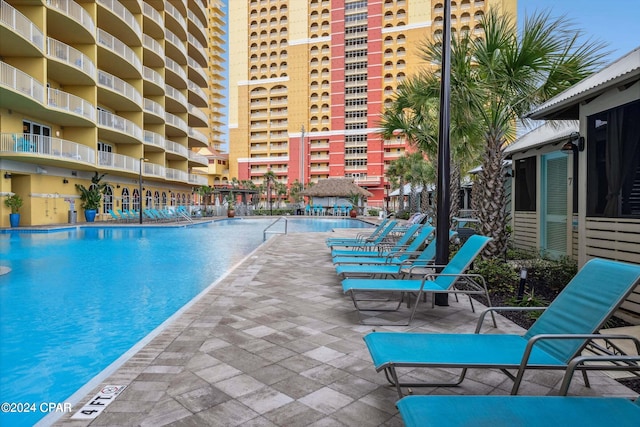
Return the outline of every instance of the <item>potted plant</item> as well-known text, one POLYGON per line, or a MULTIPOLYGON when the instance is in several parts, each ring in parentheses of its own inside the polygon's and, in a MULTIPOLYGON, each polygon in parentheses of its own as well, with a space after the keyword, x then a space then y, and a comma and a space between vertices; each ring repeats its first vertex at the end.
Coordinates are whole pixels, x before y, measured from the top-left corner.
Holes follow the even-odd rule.
POLYGON ((83 184, 75 184, 76 188, 80 193, 81 206, 84 210, 85 220, 88 222, 94 222, 97 212, 100 207, 102 195, 106 191, 107 184, 102 182, 101 181, 106 174, 99 175, 96 171, 91 180, 92 183, 88 189, 83 184))
POLYGON ((234 205, 235 197, 232 192, 230 192, 226 199, 228 204, 227 207, 227 215, 230 219, 231 218, 235 217, 235 207, 234 205))
POLYGON ((351 193, 348 199, 350 202, 352 206, 350 211, 349 214, 351 218, 356 218, 357 216, 357 209, 359 204, 360 196, 359 194, 355 193, 351 193))
POLYGON ((20 220, 19 208, 22 206, 23 202, 21 198, 16 193, 7 197, 4 202, 6 206, 10 209, 11 213, 9 215, 10 223, 11 227, 18 227, 20 220))

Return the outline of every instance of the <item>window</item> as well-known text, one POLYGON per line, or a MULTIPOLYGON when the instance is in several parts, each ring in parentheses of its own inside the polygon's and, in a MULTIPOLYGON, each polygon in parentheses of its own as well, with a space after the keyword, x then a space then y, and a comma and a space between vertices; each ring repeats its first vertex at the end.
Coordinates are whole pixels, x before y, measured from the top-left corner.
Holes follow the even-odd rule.
POLYGON ((109 213, 109 211, 113 210, 113 187, 107 185, 104 191, 103 198, 102 213, 105 214, 109 213))
POLYGON ((536 211, 536 194, 537 166, 536 157, 522 159, 515 161, 514 173, 515 171, 515 211, 536 211))
POLYGON ((125 187, 122 191, 122 209, 126 211, 130 210, 130 197, 129 190, 125 187))
POLYGON ((587 215, 614 218, 626 217, 631 218, 640 218, 640 120, 640 100, 587 117, 587 215))
POLYGON ((139 189, 134 189, 133 192, 133 200, 132 207, 134 211, 139 211, 141 203, 140 202, 140 194, 138 190, 139 189))

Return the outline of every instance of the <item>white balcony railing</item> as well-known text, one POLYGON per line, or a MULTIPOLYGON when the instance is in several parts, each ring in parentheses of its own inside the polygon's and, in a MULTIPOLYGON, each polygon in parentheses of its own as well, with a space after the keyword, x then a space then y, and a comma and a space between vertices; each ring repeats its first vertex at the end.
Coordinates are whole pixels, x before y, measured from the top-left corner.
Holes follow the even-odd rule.
POLYGON ((200 175, 196 174, 189 174, 188 178, 188 182, 192 184, 203 185, 207 185, 208 183, 207 177, 205 176, 200 175))
POLYGON ((143 78, 154 83, 158 86, 160 87, 164 87, 164 81, 163 77, 159 73, 152 69, 148 67, 144 66, 143 69, 143 78))
POLYGON ((95 150, 87 146, 63 139, 45 136, 29 134, 21 134, 2 133, 0 136, 0 153, 26 154, 50 158, 55 158, 68 161, 74 161, 92 164, 95 164, 95 150))
POLYGON ((188 81, 187 73, 186 72, 180 65, 170 58, 166 57, 165 59, 166 65, 166 67, 183 78, 185 82, 188 81))
POLYGON ((98 125, 115 130, 119 132, 127 134, 137 139, 142 140, 143 133, 141 128, 131 121, 107 111, 99 110, 98 113, 98 125))
POLYGON ((187 10, 187 18, 194 22, 198 28, 202 29, 203 30, 207 27, 200 19, 200 18, 195 15, 191 10, 187 10))
POLYGON ((23 14, 3 0, 0 0, 0 22, 12 29, 15 33, 19 34, 34 45, 41 51, 44 49, 44 39, 42 31, 30 20, 23 14))
POLYGON ((98 28, 97 32, 98 38, 97 40, 99 44, 105 47, 124 59, 126 61, 132 64, 136 70, 142 73, 142 63, 140 59, 131 48, 130 48, 121 41, 102 29, 98 28))
POLYGON ((187 172, 171 168, 165 168, 165 175, 166 179, 174 180, 179 181, 188 181, 188 176, 187 172))
POLYGON ((95 37, 95 24, 89 13, 77 3, 72 0, 47 0, 47 6, 59 10, 62 14, 67 16, 79 23, 83 27, 91 34, 95 37))
POLYGON ((184 157, 188 157, 188 149, 184 146, 175 142, 169 140, 165 140, 165 148, 167 152, 178 154, 184 157))
POLYGON ((202 89, 197 85, 191 81, 189 79, 188 84, 188 89, 193 92, 195 93, 204 100, 207 101, 207 96, 203 89, 202 89))
POLYGON ((6 63, 0 61, 0 85, 16 91, 18 91, 43 104, 44 96, 44 86, 38 81, 24 72, 6 63))
POLYGON ((205 144, 208 144, 208 140, 207 136, 203 134, 203 133, 192 128, 189 128, 188 135, 189 137, 197 140, 205 144))
POLYGON ((188 104, 188 113, 198 118, 202 121, 206 123, 208 122, 208 120, 206 114, 204 113, 199 109, 190 104, 188 104))
POLYGON ((88 56, 76 49, 68 45, 50 37, 47 37, 47 52, 48 56, 56 59, 82 71, 93 79, 95 79, 95 73, 96 69, 94 63, 88 56))
POLYGON ((144 34, 143 37, 143 46, 148 49, 156 53, 159 57, 164 59, 165 55, 163 47, 154 39, 146 34, 144 34))
POLYGON ((166 123, 183 131, 188 134, 189 128, 187 124, 184 120, 177 116, 173 114, 166 112, 165 115, 165 119, 166 123))
POLYGON ((165 146, 165 139, 159 134, 151 131, 145 130, 144 132, 144 136, 143 140, 145 144, 152 145, 157 147, 164 148, 165 146))
POLYGON ((157 23, 161 28, 164 28, 164 20, 161 14, 154 8, 145 2, 143 2, 143 6, 142 11, 143 15, 147 16, 148 17, 153 21, 157 23))
POLYGON ((115 0, 97 0, 97 3, 110 10, 114 14, 121 18, 136 34, 140 38, 142 34, 142 31, 140 26, 131 12, 122 5, 119 1, 115 0))
POLYGON ((165 3, 165 13, 167 13, 173 17, 179 23, 182 28, 186 31, 187 26, 185 18, 184 18, 180 13, 172 4, 165 0, 164 5, 165 3))
POLYGON ((113 75, 102 70, 98 70, 98 84, 103 87, 107 88, 124 96, 139 105, 142 101, 142 94, 130 84, 123 80, 113 75))
POLYGON ((139 171, 139 159, 132 157, 110 152, 98 151, 97 153, 98 165, 104 167, 126 171, 139 171))
POLYGON ((144 175, 147 176, 154 176, 162 178, 166 177, 165 176, 165 167, 161 165, 153 163, 147 162, 143 162, 144 168, 144 175))
POLYGON ((95 106, 81 97, 56 89, 48 88, 48 107, 66 111, 80 115, 92 121, 95 121, 95 106))
POLYGON ((165 90, 166 96, 167 96, 172 98, 181 104, 185 106, 189 103, 188 102, 186 96, 181 93, 181 92, 169 85, 165 85, 165 90))
POLYGON ((188 156, 189 160, 196 162, 197 162, 203 165, 207 165, 208 161, 207 157, 197 153, 193 151, 188 151, 188 156))
POLYGON ((161 104, 158 103, 150 99, 146 98, 144 100, 144 110, 164 119, 165 113, 165 111, 161 104))
POLYGON ((176 46, 181 53, 186 57, 187 57, 187 49, 185 44, 179 37, 169 30, 165 28, 165 39, 176 46))

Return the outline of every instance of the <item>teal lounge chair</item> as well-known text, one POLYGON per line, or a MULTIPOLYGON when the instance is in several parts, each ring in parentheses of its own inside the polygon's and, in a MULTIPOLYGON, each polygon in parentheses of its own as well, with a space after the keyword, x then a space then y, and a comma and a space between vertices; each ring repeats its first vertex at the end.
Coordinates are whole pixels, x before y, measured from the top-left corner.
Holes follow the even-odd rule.
MULTIPOLYGON (((483 295, 491 306, 490 299, 483 277, 476 274, 466 274, 465 272, 491 239, 480 235, 476 235, 467 240, 440 273, 426 273, 421 278, 399 279, 382 279, 348 278, 342 281, 343 292, 350 295, 363 324, 375 324, 379 325, 384 323, 366 323, 360 312, 397 311, 408 294, 415 294, 416 298, 407 323, 394 323, 394 325, 409 325, 414 316, 422 294, 449 293, 457 294, 461 293, 469 295, 472 310, 475 311, 471 295, 483 295), (367 301, 379 301, 379 299, 362 299, 357 296, 363 293, 396 293, 400 295, 395 308, 380 308, 378 303, 372 307, 363 307, 360 302, 367 301)), ((433 265, 434 268, 442 267, 433 265)))
POLYGON ((386 218, 378 224, 370 233, 360 233, 354 237, 341 237, 327 238, 326 241, 327 246, 331 246, 332 243, 355 242, 359 242, 363 241, 367 239, 375 239, 380 232, 382 232, 387 225, 390 220, 386 218))
POLYGON ((640 423, 640 396, 634 402, 628 399, 616 397, 521 396, 459 396, 422 395, 405 397, 396 403, 405 426, 410 427, 461 427, 465 426, 482 427, 550 427, 554 426, 597 427, 607 426, 624 427, 637 427, 640 423))
MULTIPOLYGON (((367 257, 357 264, 355 263, 356 257, 349 258, 355 262, 349 263, 345 263, 336 266, 336 273, 343 278, 358 276, 359 277, 365 276, 370 278, 381 277, 398 277, 403 274, 410 274, 416 269, 422 267, 428 267, 433 265, 436 254, 436 239, 434 239, 415 257, 403 257, 404 253, 397 257, 388 257, 386 262, 377 262, 375 257, 371 263, 367 257)), ((449 234, 450 240, 457 236, 457 232, 451 230, 449 234)))
MULTIPOLYGON (((475 334, 445 333, 397 333, 373 332, 364 337, 376 370, 385 372, 386 377, 397 389, 399 397, 402 397, 401 387, 436 386, 453 386, 461 384, 469 368, 499 369, 514 381, 512 395, 517 393, 525 371, 529 369, 564 370, 592 339, 608 339, 607 335, 595 334, 640 282, 640 265, 629 264, 610 260, 595 259, 588 261, 524 335, 504 334, 480 334, 485 313, 514 308, 489 308, 479 319, 475 334), (445 383, 399 383, 397 369, 402 367, 415 368, 458 368, 462 371, 456 381, 445 383), (514 375, 506 369, 514 369, 518 372, 514 375)), ((585 374, 585 383, 589 384, 585 374)), ((636 346, 640 349, 636 338, 636 346)))
POLYGON ((356 251, 351 255, 338 255, 334 257, 332 261, 334 265, 349 264, 386 264, 393 263, 397 264, 416 255, 420 248, 433 234, 435 228, 431 226, 422 226, 416 225, 420 230, 416 236, 411 239, 414 233, 408 236, 409 239, 401 239, 391 250, 378 254, 374 254, 369 251, 356 251))
POLYGON ((349 250, 351 249, 333 249, 331 253, 335 263, 336 257, 354 256, 352 257, 386 256, 395 254, 408 247, 408 243, 421 227, 418 223, 408 228, 403 232, 399 234, 400 236, 397 241, 391 238, 387 241, 386 239, 376 246, 372 246, 364 248, 349 250))
POLYGON ((397 226, 397 221, 391 220, 385 227, 385 228, 372 239, 368 238, 361 241, 353 241, 349 242, 345 241, 341 242, 332 242, 327 245, 333 250, 337 247, 348 247, 354 249, 356 248, 365 250, 366 249, 372 250, 372 248, 377 248, 384 240, 393 230, 397 226))

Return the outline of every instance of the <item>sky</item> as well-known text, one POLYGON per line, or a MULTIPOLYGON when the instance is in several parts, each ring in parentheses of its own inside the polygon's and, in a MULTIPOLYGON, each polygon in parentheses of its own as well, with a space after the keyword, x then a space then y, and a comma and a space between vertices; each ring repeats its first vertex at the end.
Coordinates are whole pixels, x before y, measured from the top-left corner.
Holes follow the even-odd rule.
MULTIPOLYGON (((518 14, 519 26, 525 16, 529 16, 537 11, 550 11, 552 17, 566 16, 576 28, 582 30, 585 36, 595 41, 605 42, 608 46, 606 51, 610 51, 605 62, 612 62, 640 45, 640 0, 518 0, 518 14)), ((238 0, 225 0, 223 10, 228 17, 228 4, 238 0)), ((227 113, 227 106, 222 110, 225 115, 224 121, 226 122, 227 113)), ((226 74, 225 86, 228 86, 228 74, 226 74)), ((223 152, 228 148, 226 142, 223 146, 223 152)), ((223 58, 228 59, 228 55, 226 52, 223 58)), ((227 134, 227 126, 222 130, 227 134)), ((223 93, 228 94, 228 87, 223 93)))

